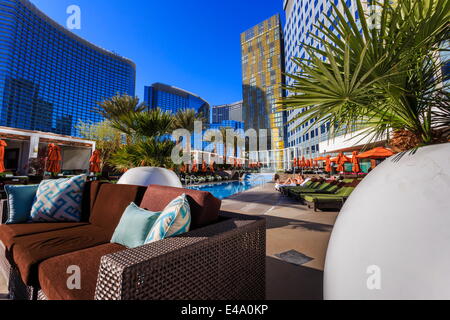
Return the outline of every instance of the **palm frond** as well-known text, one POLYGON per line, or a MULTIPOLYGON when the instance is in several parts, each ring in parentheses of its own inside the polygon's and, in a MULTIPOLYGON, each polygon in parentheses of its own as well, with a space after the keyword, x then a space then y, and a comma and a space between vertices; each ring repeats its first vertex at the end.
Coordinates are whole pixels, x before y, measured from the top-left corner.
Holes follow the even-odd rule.
POLYGON ((319 47, 303 44, 307 54, 305 59, 294 58, 293 62, 299 67, 300 73, 286 75, 294 80, 293 85, 285 87, 292 94, 279 102, 279 110, 302 110, 291 122, 300 122, 299 127, 314 120, 315 124, 330 124, 331 136, 352 132, 357 128, 365 128, 365 134, 378 138, 393 130, 407 130, 417 136, 422 143, 426 144, 434 142, 436 122, 441 126, 447 122, 442 120, 447 109, 442 109, 443 90, 442 85, 445 81, 439 74, 443 64, 436 58, 444 41, 448 40, 449 30, 450 0, 407 0, 395 2, 388 0, 382 2, 374 1, 367 8, 361 0, 357 0, 357 6, 360 19, 357 21, 343 0, 339 10, 333 3, 332 15, 326 18, 328 23, 320 23, 316 26, 324 37, 313 36, 319 47), (375 26, 371 15, 376 9, 380 11, 375 26), (439 107, 439 113, 433 111, 439 107))

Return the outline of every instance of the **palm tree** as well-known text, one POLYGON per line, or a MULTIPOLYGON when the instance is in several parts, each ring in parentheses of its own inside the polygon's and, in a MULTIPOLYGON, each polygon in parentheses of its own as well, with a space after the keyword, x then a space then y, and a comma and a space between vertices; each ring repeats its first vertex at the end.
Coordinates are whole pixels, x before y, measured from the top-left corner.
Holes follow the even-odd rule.
POLYGON ((163 136, 171 133, 173 125, 173 117, 170 113, 161 111, 158 107, 157 109, 153 109, 147 112, 131 112, 125 115, 122 115, 111 122, 113 127, 122 132, 136 139, 139 139, 143 137, 148 137, 163 136))
MULTIPOLYGON (((200 121, 203 125, 206 121, 202 113, 196 113, 196 111, 192 109, 188 109, 186 110, 179 110, 176 114, 172 116, 173 121, 172 122, 172 130, 182 129, 186 129, 193 135, 195 128, 195 122, 200 121)), ((176 145, 182 144, 183 137, 181 137, 177 140, 176 145)))
POLYGON ((139 103, 139 99, 125 95, 121 96, 116 96, 102 103, 98 112, 107 119, 111 127, 126 135, 128 142, 110 156, 109 163, 117 169, 121 171, 132 168, 142 166, 172 167, 171 152, 175 145, 170 139, 170 134, 173 129, 174 118, 169 112, 164 112, 159 108, 144 112, 146 108, 145 105, 139 103))
POLYGON ((207 119, 204 118, 202 113, 196 113, 196 111, 192 109, 189 109, 185 110, 180 110, 174 115, 173 124, 173 128, 174 130, 179 129, 185 129, 191 132, 195 131, 194 130, 194 126, 196 121, 201 121, 199 122, 205 123, 207 119))
MULTIPOLYGON (((205 139, 210 140, 211 140, 212 136, 217 134, 218 132, 222 139, 221 143, 223 146, 224 153, 224 157, 225 165, 228 155, 228 150, 233 147, 233 155, 231 156, 237 156, 238 149, 237 148, 238 137, 235 134, 233 137, 233 141, 228 141, 227 138, 227 134, 228 130, 233 130, 233 128, 229 127, 220 127, 219 129, 209 130, 205 136, 205 139)), ((214 142, 219 142, 217 141, 211 141, 214 142)))
POLYGON ((95 108, 94 110, 103 117, 110 122, 113 128, 122 132, 126 134, 127 144, 131 143, 132 132, 128 130, 127 121, 132 116, 143 112, 146 108, 145 104, 139 102, 139 98, 130 96, 126 94, 122 95, 118 94, 113 97, 102 102, 98 103, 99 108, 95 108))
POLYGON ((155 138, 150 138, 136 142, 137 143, 122 146, 111 158, 110 162, 117 170, 122 171, 137 167, 145 166, 162 167, 169 168, 173 166, 171 159, 171 155, 172 151, 175 146, 174 142, 168 139, 162 140, 155 138))
POLYGON ((139 113, 143 111, 147 108, 144 103, 140 103, 139 98, 130 96, 126 94, 122 95, 119 94, 98 104, 99 107, 94 110, 107 120, 114 121, 124 116, 128 115, 132 113, 139 113))
POLYGON ((280 109, 284 110, 305 109, 298 117, 302 119, 300 125, 313 120, 318 124, 330 124, 332 137, 342 133, 346 134, 362 128, 364 133, 374 141, 392 132, 391 147, 397 147, 401 151, 423 145, 448 141, 442 128, 448 125, 448 84, 441 71, 444 62, 437 58, 444 42, 448 40, 450 7, 449 0, 413 0, 372 2, 372 6, 364 7, 361 0, 357 0, 360 23, 356 22, 352 13, 341 0, 343 9, 339 9, 333 5, 333 15, 328 18, 329 26, 322 22, 316 27, 323 36, 310 35, 323 47, 304 44, 309 57, 293 59, 300 69, 300 73, 287 75, 295 81, 293 85, 285 88, 293 94, 280 102, 280 109), (381 9, 377 26, 370 24, 373 17, 366 16, 367 11, 381 9))

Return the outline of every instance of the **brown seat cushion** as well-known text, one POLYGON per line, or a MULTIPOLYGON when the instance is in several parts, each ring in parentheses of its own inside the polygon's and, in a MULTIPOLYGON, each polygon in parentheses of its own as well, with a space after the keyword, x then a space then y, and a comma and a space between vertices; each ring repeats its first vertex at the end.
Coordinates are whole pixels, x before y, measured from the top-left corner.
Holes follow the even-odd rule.
POLYGON ((41 289, 49 300, 93 300, 94 298, 101 257, 106 255, 127 249, 125 247, 117 244, 106 244, 51 258, 41 263, 38 268, 38 276, 41 289), (81 290, 69 290, 67 286, 67 281, 70 276, 67 272, 67 268, 74 265, 80 267, 81 277, 81 290))
POLYGON ((49 258, 92 247, 110 242, 111 236, 102 229, 96 226, 89 225, 79 227, 42 233, 16 238, 11 250, 12 258, 19 270, 23 281, 26 285, 37 285, 37 268, 38 264, 49 258))
POLYGON ((94 182, 87 182, 84 189, 83 194, 82 202, 81 219, 82 222, 88 222, 90 217, 90 214, 92 210, 98 193, 100 189, 101 185, 102 185, 106 182, 92 181, 94 182))
POLYGON ((146 190, 145 187, 125 185, 107 184, 102 184, 95 201, 93 209, 91 213, 90 222, 94 225, 103 229, 108 234, 110 240, 126 208, 133 202, 139 205, 146 190))
POLYGON ((183 194, 186 194, 190 205, 192 219, 191 226, 191 230, 206 226, 210 224, 214 223, 218 220, 221 204, 221 200, 217 199, 210 193, 201 191, 169 187, 154 185, 148 186, 148 188, 141 203, 142 208, 152 211, 161 211, 173 200, 177 197, 183 194))
POLYGON ((16 238, 24 236, 37 234, 46 232, 72 228, 80 226, 87 225, 87 223, 29 223, 25 224, 18 224, 4 225, 0 225, 0 240, 3 244, 6 249, 10 250, 16 238))
POLYGON ((86 225, 89 220, 90 213, 92 209, 99 190, 103 182, 93 181, 95 182, 87 182, 83 194, 81 223, 31 223, 7 225, 0 225, 0 240, 8 251, 10 250, 15 238, 28 235, 71 228, 79 226, 86 225))

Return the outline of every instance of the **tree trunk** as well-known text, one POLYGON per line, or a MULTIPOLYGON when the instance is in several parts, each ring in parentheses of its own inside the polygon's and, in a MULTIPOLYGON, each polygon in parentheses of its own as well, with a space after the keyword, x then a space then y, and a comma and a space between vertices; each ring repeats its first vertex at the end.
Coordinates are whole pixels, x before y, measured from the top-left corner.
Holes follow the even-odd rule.
POLYGON ((397 130, 393 132, 392 137, 389 142, 389 145, 392 150, 396 153, 407 151, 415 148, 419 146, 422 142, 420 138, 417 135, 410 131, 406 130, 397 130))

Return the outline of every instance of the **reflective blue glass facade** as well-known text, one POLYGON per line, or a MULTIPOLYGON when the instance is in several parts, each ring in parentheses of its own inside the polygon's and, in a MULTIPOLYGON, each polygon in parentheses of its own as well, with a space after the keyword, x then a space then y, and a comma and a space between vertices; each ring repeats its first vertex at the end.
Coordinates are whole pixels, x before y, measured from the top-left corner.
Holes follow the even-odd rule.
POLYGON ((91 121, 95 123, 104 120, 94 110, 96 104, 119 93, 135 95, 135 65, 132 61, 100 48, 77 36, 49 18, 27 0, 0 0, 0 125, 3 126, 77 136, 75 126, 81 121, 91 121))
POLYGON ((242 122, 231 120, 224 120, 218 123, 213 123, 210 125, 210 129, 211 129, 230 128, 236 130, 244 130, 245 126, 244 122, 242 122))
POLYGON ((212 107, 212 124, 217 124, 230 119, 230 108, 228 105, 214 107, 212 107))
POLYGON ((202 113, 206 119, 210 120, 210 104, 197 95, 181 89, 171 86, 159 83, 156 83, 151 86, 146 86, 144 92, 144 101, 150 109, 159 108, 167 112, 175 113, 181 110, 193 109, 198 113, 202 113))
POLYGON ((230 104, 216 106, 212 107, 212 123, 215 124, 223 122, 221 121, 231 120, 239 122, 243 122, 243 101, 240 101, 230 104))

